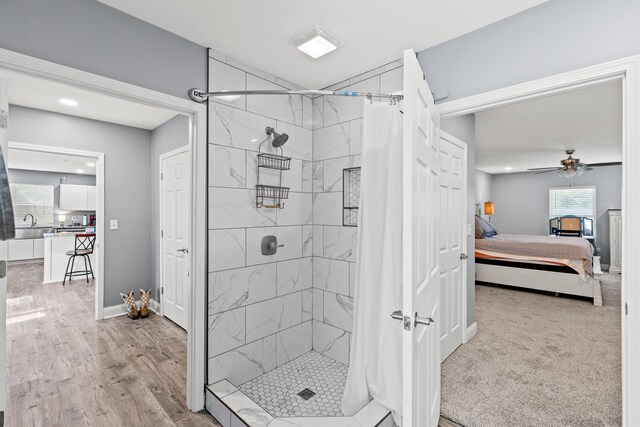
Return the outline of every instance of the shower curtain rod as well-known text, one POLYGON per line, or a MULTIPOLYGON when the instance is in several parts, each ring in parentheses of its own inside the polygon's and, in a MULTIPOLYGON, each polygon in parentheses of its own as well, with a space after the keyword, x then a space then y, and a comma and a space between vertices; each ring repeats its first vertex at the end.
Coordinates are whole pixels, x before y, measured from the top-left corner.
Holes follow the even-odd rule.
POLYGON ((373 98, 379 98, 388 99, 392 102, 397 102, 403 99, 403 95, 395 94, 381 94, 360 92, 346 91, 314 90, 228 90, 213 92, 207 92, 201 89, 194 88, 189 91, 189 96, 193 101, 201 103, 205 102, 210 97, 219 97, 241 95, 300 95, 337 96, 360 97, 366 97, 371 100, 373 98))

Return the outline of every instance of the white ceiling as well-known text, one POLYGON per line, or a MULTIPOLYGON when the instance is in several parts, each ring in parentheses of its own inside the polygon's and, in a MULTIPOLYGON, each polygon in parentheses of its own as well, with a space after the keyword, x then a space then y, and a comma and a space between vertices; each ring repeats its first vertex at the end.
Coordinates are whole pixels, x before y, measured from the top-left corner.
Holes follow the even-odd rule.
POLYGON ((586 163, 622 162, 622 94, 620 80, 600 85, 536 99, 476 113, 476 168, 488 173, 506 173, 505 167, 512 167, 512 172, 520 172, 531 168, 560 166, 559 162, 568 156, 563 152, 567 149, 576 149, 574 157, 586 163))
POLYGON ((1 73, 9 79, 9 103, 16 105, 60 113, 150 130, 154 129, 174 116, 175 112, 149 106, 71 86, 51 81, 46 79, 4 69, 1 73), (78 106, 73 107, 60 104, 60 98, 69 98, 78 102, 78 106))
POLYGON ((274 0, 268 1, 252 0, 99 0, 104 3, 190 40, 202 46, 212 48, 243 62, 307 88, 318 89, 335 83, 402 57, 403 50, 410 48, 419 51, 480 28, 542 3, 547 0, 405 0, 399 1, 377 0, 274 0), (343 42, 343 46, 322 58, 314 60, 297 50, 289 41, 319 24, 343 42))
POLYGON ((28 151, 14 148, 9 148, 8 165, 9 169, 16 169, 76 174, 80 174, 79 170, 83 170, 82 174, 89 175, 96 175, 96 170, 95 166, 90 166, 86 163, 95 163, 97 159, 93 158, 52 153, 28 151))

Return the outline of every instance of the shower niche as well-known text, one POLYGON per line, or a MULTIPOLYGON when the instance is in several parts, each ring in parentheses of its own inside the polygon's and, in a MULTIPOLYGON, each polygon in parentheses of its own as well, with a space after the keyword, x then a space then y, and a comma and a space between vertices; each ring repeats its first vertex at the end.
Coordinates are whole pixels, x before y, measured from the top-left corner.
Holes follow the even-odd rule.
POLYGON ((282 186, 282 172, 290 170, 291 157, 283 156, 283 151, 282 146, 288 141, 288 135, 285 133, 279 134, 271 127, 266 127, 265 132, 268 136, 259 146, 259 152, 257 156, 257 173, 256 196, 256 208, 275 208, 284 209, 284 204, 283 200, 288 199, 290 188, 282 186), (260 173, 261 169, 269 169, 279 171, 279 175, 278 185, 271 185, 261 184, 260 173), (273 138, 270 145, 280 154, 274 154, 263 152, 262 145, 271 138, 273 138))
POLYGON ((343 170, 343 225, 356 227, 358 224, 360 193, 360 187, 361 167, 354 167, 352 168, 347 168, 343 170))

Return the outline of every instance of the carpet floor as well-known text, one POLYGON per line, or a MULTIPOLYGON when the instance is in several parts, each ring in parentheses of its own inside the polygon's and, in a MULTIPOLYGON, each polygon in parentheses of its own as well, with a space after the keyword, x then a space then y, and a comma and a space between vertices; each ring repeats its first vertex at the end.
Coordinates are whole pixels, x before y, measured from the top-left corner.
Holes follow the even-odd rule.
POLYGON ((442 365, 442 415, 466 427, 537 426, 618 426, 622 424, 621 401, 620 276, 604 273, 602 283, 603 307, 594 307, 590 300, 495 286, 476 285, 476 310, 478 333, 471 341, 454 352, 442 365))

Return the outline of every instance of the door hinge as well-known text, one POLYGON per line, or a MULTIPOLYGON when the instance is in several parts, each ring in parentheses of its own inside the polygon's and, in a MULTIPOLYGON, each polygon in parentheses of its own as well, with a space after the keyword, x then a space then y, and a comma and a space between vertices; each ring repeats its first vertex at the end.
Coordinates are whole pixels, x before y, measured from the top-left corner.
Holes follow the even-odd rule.
POLYGON ((163 173, 161 173, 161 180, 163 180, 163 173))
POLYGON ((628 306, 626 302, 625 305, 625 315, 628 315, 628 306))
POLYGON ((0 108, 0 128, 5 129, 8 127, 8 112, 5 110, 0 108))
POLYGON ((163 237, 163 230, 161 230, 160 235, 161 233, 161 237, 163 237))
POLYGON ((164 287, 161 287, 161 293, 163 296, 164 292, 164 287))

